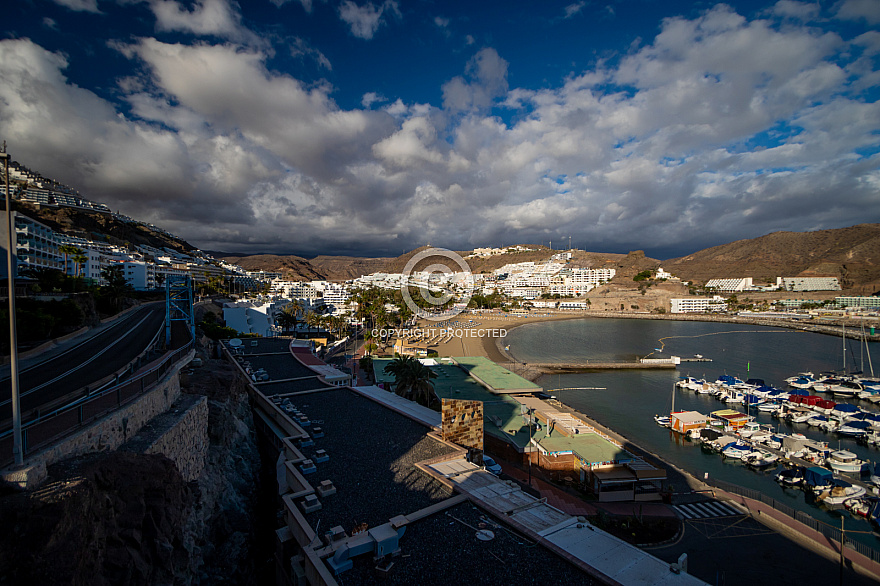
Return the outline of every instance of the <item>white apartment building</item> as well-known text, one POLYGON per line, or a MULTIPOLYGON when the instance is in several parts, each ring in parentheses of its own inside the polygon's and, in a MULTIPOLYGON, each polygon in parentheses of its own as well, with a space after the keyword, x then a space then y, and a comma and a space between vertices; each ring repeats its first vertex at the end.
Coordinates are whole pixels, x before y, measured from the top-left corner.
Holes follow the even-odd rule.
POLYGON ((241 333, 255 333, 261 336, 268 337, 274 336, 278 331, 274 318, 276 314, 289 304, 289 300, 276 300, 270 301, 259 300, 254 301, 225 302, 223 309, 223 317, 227 326, 241 333))
POLYGON ((837 277, 791 277, 787 278, 783 277, 781 280, 781 288, 787 291, 819 291, 824 290, 839 291, 841 288, 837 277))
POLYGON ((706 313, 720 311, 726 308, 726 300, 720 296, 716 295, 710 298, 706 297, 694 297, 671 299, 671 313, 706 313))
POLYGON ((749 277, 747 278, 736 278, 714 279, 709 280, 705 285, 705 288, 710 289, 714 289, 719 292, 728 293, 740 292, 753 289, 753 278, 749 277))
POLYGON ((59 244, 56 233, 52 229, 33 219, 13 211, 17 255, 18 259, 18 272, 26 267, 55 269, 63 270, 63 263, 61 255, 58 250, 59 244))
POLYGON ((311 301, 320 297, 320 291, 309 283, 296 281, 284 281, 276 279, 272 285, 272 291, 283 297, 294 299, 306 299, 311 301))
POLYGON ((542 293, 542 289, 537 287, 514 287, 506 290, 507 295, 511 297, 518 297, 526 299, 537 299, 542 293))
POLYGON ((345 284, 339 283, 326 283, 326 284, 323 290, 323 301, 325 305, 330 305, 337 309, 338 309, 347 304, 351 296, 345 284))
POLYGON ((590 291, 595 288, 592 284, 569 285, 561 284, 550 285, 548 292, 552 295, 571 296, 575 296, 575 297, 587 294, 590 291))
POLYGON ((568 272, 562 274, 566 284, 571 285, 583 285, 587 284, 595 287, 600 284, 611 280, 616 274, 616 270, 611 268, 595 269, 587 269, 573 268, 568 272))

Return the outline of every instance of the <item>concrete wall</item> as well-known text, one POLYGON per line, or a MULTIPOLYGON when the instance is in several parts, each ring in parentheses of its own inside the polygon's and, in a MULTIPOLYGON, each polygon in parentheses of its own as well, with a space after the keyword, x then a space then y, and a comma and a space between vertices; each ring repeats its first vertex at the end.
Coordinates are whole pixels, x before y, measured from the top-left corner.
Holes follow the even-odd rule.
POLYGON ((194 350, 171 368, 155 387, 124 407, 99 420, 90 426, 71 435, 47 449, 28 457, 26 464, 35 464, 50 465, 61 460, 90 452, 115 450, 139 432, 151 419, 167 411, 177 401, 181 394, 178 374, 181 366, 188 363, 194 355, 194 350))

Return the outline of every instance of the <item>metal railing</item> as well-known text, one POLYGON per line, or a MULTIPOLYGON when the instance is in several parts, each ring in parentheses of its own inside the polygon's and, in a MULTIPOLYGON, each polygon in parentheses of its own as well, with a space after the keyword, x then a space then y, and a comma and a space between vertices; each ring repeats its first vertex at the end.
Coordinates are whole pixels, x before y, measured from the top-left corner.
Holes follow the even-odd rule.
MULTIPOLYGON (((816 519, 807 513, 793 508, 776 500, 760 491, 743 487, 717 479, 709 478, 706 482, 729 493, 736 494, 765 504, 821 534, 825 537, 841 544, 841 530, 816 519)), ((880 552, 866 544, 848 538, 844 540, 845 546, 863 555, 872 561, 880 563, 880 552)))
MULTIPOLYGON (((130 379, 94 394, 82 398, 27 423, 22 427, 22 452, 24 456, 50 444, 73 431, 84 427, 96 420, 128 403, 143 394, 157 384, 170 369, 190 351, 193 341, 175 351, 166 354, 157 365, 130 379)), ((14 463, 12 429, 0 436, 0 468, 14 463)))

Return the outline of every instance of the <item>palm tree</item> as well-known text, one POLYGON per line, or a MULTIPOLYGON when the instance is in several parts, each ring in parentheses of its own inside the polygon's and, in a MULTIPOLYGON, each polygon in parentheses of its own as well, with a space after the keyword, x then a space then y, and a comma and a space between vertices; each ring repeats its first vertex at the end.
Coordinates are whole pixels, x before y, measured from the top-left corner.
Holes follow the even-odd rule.
POLYGON ((74 255, 82 253, 82 250, 70 244, 66 244, 59 247, 58 251, 64 254, 64 272, 67 273, 67 265, 68 255, 74 255))
POLYGON ((431 369, 425 366, 415 358, 411 356, 398 356, 383 369, 395 377, 395 393, 429 408, 437 399, 431 379, 437 376, 431 369))
POLYGON ((77 249, 78 252, 72 257, 72 259, 75 265, 75 276, 79 277, 84 265, 88 262, 89 258, 81 249, 77 249))
POLYGON ((284 307, 275 317, 275 321, 283 328, 285 332, 289 332, 292 327, 294 330, 294 337, 296 337, 295 327, 299 321, 298 314, 302 309, 302 304, 297 300, 293 300, 284 307))

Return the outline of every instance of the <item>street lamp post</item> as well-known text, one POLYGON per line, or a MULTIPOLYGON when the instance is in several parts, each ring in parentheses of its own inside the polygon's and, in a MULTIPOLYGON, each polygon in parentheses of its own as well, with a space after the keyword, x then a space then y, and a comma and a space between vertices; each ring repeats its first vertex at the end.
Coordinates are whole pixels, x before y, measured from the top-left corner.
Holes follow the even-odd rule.
POLYGON ((4 140, 2 152, 0 156, 5 162, 5 199, 7 226, 7 271, 10 343, 11 404, 13 416, 13 448, 14 462, 17 467, 23 465, 23 460, 21 424, 21 414, 19 400, 19 381, 15 300, 15 291, 14 262, 13 258, 15 242, 14 229, 14 221, 11 206, 9 174, 9 155, 6 151, 4 140))

